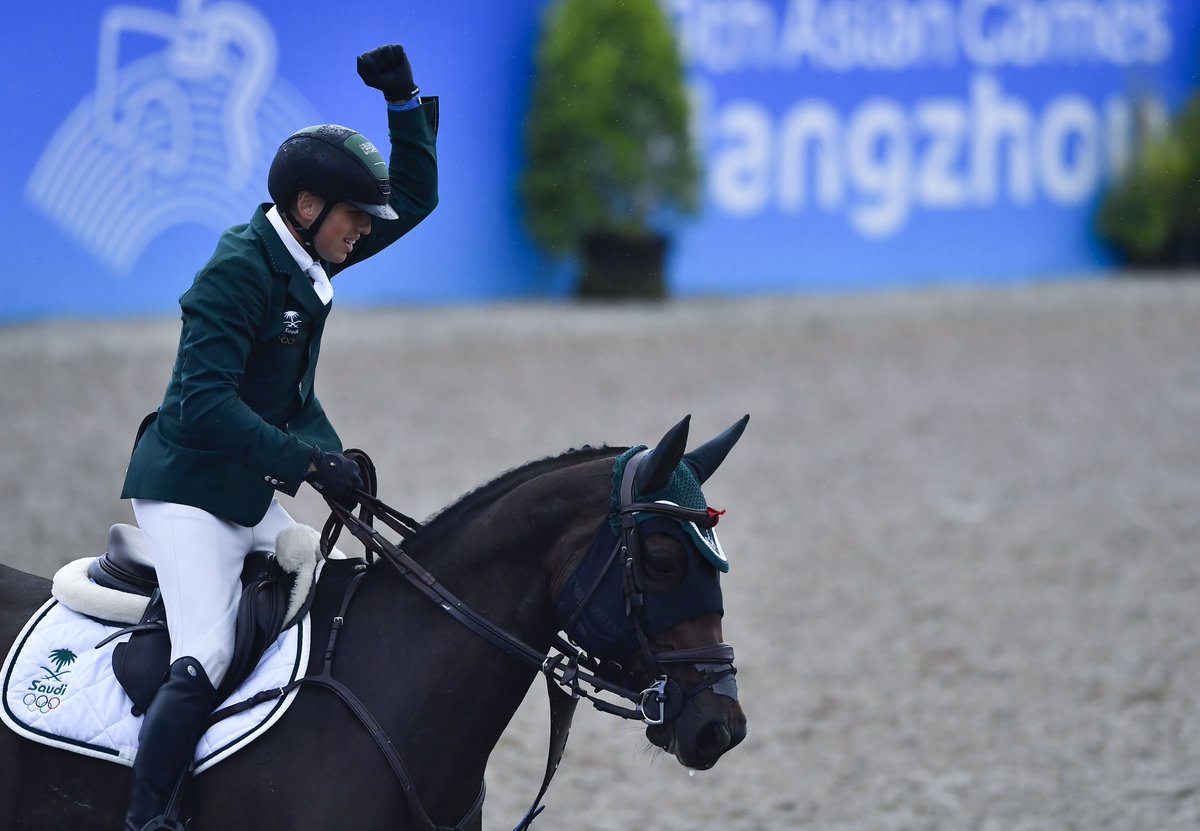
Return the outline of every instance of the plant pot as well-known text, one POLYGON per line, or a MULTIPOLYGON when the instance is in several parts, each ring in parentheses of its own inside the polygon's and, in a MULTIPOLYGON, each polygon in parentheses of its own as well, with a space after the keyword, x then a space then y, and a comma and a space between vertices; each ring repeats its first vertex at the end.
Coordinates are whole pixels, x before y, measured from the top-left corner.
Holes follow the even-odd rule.
POLYGON ((666 296, 664 270, 668 240, 661 235, 629 236, 612 233, 592 233, 584 236, 582 243, 583 272, 579 288, 579 297, 598 299, 662 299, 666 296))

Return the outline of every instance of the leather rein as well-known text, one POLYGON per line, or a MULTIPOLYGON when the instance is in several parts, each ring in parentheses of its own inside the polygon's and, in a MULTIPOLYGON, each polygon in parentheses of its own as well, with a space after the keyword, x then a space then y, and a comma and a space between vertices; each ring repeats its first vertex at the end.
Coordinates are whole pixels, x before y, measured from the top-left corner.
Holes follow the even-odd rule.
MULTIPOLYGON (((587 699, 596 710, 658 726, 680 714, 686 701, 735 674, 733 646, 721 643, 685 650, 653 652, 644 628, 640 537, 636 529, 636 514, 649 511, 711 528, 715 518, 707 511, 689 509, 667 503, 633 502, 632 494, 634 475, 647 450, 630 458, 621 483, 620 536, 604 571, 621 562, 627 614, 632 617, 642 653, 638 660, 653 671, 656 682, 640 692, 628 686, 636 670, 590 656, 561 635, 556 635, 549 655, 535 648, 488 620, 449 591, 436 577, 373 527, 375 517, 405 540, 421 529, 421 524, 376 498, 375 468, 364 452, 349 449, 346 454, 359 463, 368 487, 355 493, 361 506, 359 516, 330 501, 331 515, 322 532, 321 549, 327 557, 344 526, 362 543, 372 563, 377 556, 388 563, 418 591, 469 630, 508 655, 535 668, 546 677, 550 701, 551 735, 546 771, 540 791, 516 831, 524 831, 545 807, 540 804, 561 761, 575 707, 580 699, 587 699), (662 665, 686 663, 705 666, 703 682, 686 691, 662 671, 662 665), (590 692, 581 685, 624 699, 629 705, 615 704, 590 692)), ((332 625, 321 674, 304 677, 214 713, 211 723, 285 694, 304 684, 320 686, 339 696, 379 746, 403 790, 413 815, 424 831, 459 831, 482 810, 484 787, 470 811, 453 827, 435 825, 421 803, 411 775, 377 720, 353 692, 330 674, 339 631, 362 579, 367 573, 365 568, 351 579, 332 625)), ((599 587, 597 580, 573 616, 573 623, 599 587)))

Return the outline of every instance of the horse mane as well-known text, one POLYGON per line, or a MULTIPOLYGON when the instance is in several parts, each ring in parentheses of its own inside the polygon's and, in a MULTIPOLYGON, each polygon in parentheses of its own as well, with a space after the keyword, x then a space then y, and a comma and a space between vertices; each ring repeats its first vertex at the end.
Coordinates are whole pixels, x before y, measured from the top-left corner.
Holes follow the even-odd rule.
POLYGON ((556 456, 552 456, 530 462, 502 473, 490 481, 465 494, 456 501, 430 517, 419 531, 408 541, 412 547, 430 545, 436 549, 442 538, 459 527, 461 519, 480 507, 489 504, 506 493, 535 478, 549 472, 609 455, 616 455, 628 448, 603 445, 597 447, 586 445, 580 448, 572 448, 556 456))

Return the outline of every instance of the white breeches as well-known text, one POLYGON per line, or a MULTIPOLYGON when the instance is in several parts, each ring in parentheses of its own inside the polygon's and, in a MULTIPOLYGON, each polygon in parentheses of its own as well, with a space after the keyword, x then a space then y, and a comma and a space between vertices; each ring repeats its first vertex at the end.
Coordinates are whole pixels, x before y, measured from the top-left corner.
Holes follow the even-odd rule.
POLYGON ((160 501, 133 499, 133 508, 137 523, 146 538, 156 571, 167 614, 171 645, 171 662, 190 656, 201 662, 213 686, 219 686, 230 664, 234 645, 236 614, 241 592, 241 574, 245 556, 252 550, 275 552, 277 534, 295 523, 277 500, 273 500, 264 518, 254 527, 241 526, 194 507, 160 501))

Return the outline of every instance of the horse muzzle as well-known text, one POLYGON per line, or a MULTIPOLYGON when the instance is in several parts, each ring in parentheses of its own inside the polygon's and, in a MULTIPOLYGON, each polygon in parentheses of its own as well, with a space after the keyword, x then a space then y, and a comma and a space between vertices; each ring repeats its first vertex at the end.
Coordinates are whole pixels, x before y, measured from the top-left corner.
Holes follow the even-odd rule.
POLYGON ((723 754, 741 742, 746 736, 746 719, 739 702, 732 648, 721 642, 710 646, 657 654, 656 658, 662 663, 688 666, 679 670, 679 678, 665 677, 644 692, 640 708, 647 717, 647 738, 654 744, 674 755, 682 765, 704 771, 712 767, 723 754))
POLYGON ((747 720, 737 699, 718 694, 709 689, 686 701, 676 718, 647 726, 646 735, 649 741, 677 758, 680 764, 696 770, 707 770, 713 767, 722 755, 743 741, 747 732, 747 720))

